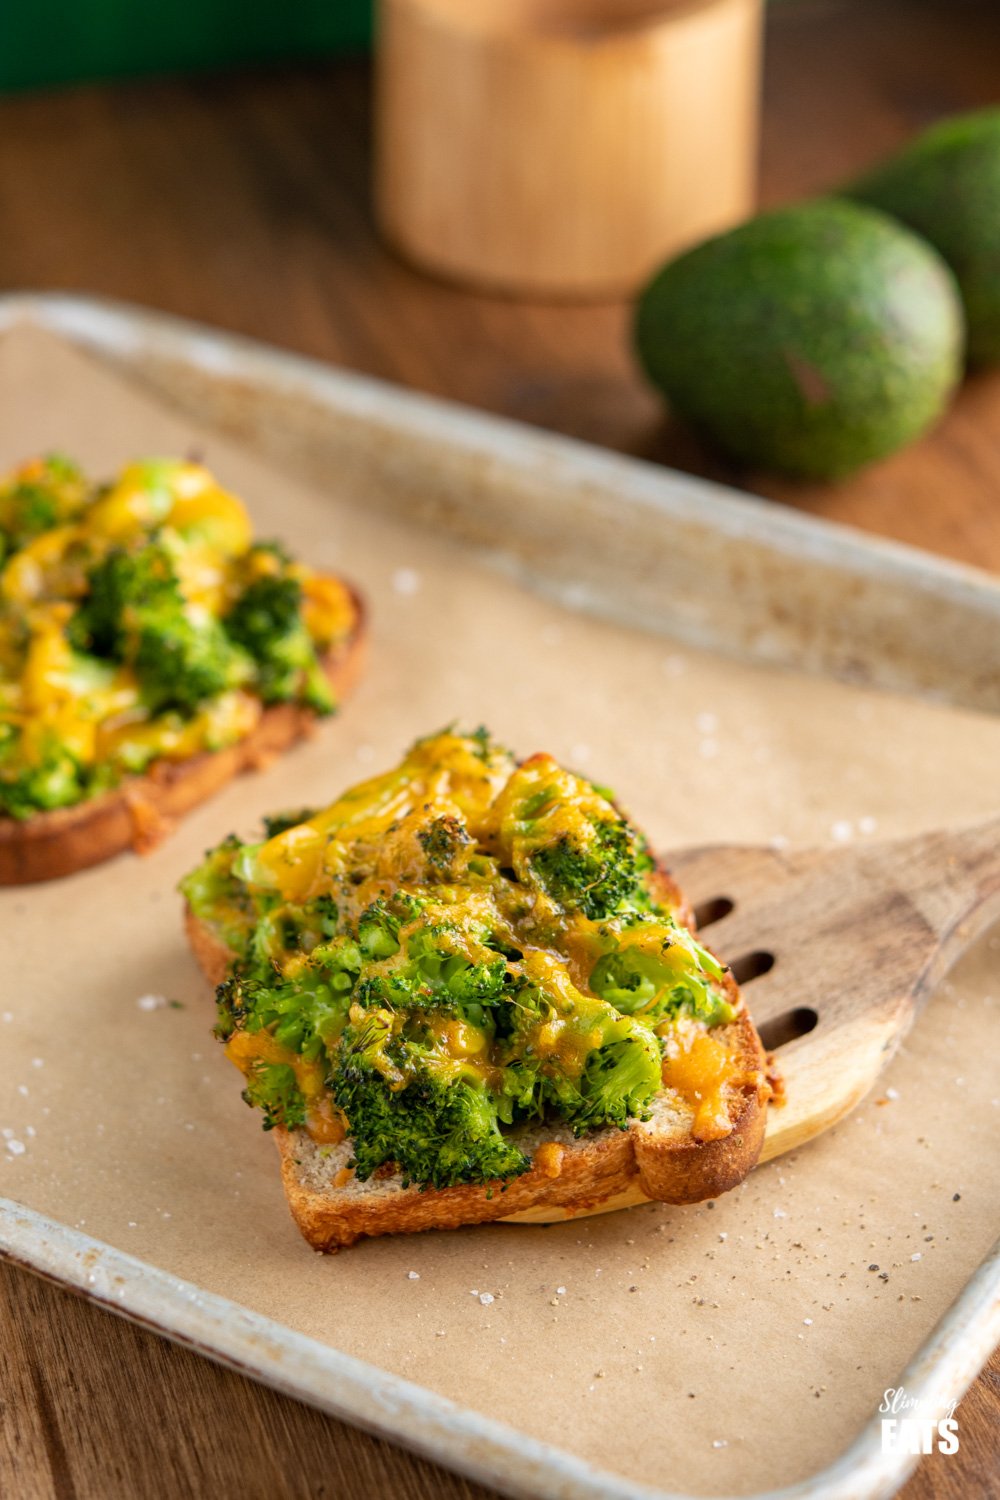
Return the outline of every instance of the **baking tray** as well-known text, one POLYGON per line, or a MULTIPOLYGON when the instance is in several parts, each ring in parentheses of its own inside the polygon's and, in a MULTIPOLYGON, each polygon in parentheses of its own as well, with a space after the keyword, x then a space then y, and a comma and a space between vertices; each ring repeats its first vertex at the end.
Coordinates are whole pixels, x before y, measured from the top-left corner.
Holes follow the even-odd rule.
MULTIPOLYGON (((227 432, 306 480, 326 482, 333 471, 358 505, 472 548, 490 566, 570 607, 736 657, 787 666, 995 714, 1000 706, 996 644, 1000 636, 1000 587, 983 574, 847 531, 708 484, 478 414, 145 311, 75 297, 30 295, 0 299, 0 333, 25 323, 45 330, 104 362, 197 420, 227 432)), ((668 1492, 630 1481, 253 1312, 17 1203, 0 1199, 0 1253, 118 1312, 299 1397, 514 1495, 664 1497, 668 1492)), ((1000 1337, 1000 1252, 993 1250, 898 1381, 912 1396, 946 1404, 962 1393, 1000 1337)), ((802 1482, 760 1495, 859 1499, 892 1494, 914 1460, 882 1452, 877 1415, 835 1463, 802 1482)))

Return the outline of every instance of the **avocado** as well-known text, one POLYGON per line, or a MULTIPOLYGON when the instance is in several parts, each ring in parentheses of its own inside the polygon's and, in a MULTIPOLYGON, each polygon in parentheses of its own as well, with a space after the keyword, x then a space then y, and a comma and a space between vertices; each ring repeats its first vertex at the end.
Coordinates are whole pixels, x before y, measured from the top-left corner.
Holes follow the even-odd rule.
POLYGON ((1000 364, 1000 109, 989 109, 947 120, 920 135, 896 155, 842 191, 845 195, 888 212, 919 232, 939 250, 955 273, 964 303, 968 328, 968 356, 971 364, 1000 364))
POLYGON ((935 250, 911 231, 874 209, 837 199, 825 199, 766 213, 681 255, 658 273, 639 297, 633 334, 641 363, 676 411, 741 461, 797 476, 834 478, 891 452, 917 436, 938 417, 961 376, 964 334, 961 304, 952 274, 935 250))

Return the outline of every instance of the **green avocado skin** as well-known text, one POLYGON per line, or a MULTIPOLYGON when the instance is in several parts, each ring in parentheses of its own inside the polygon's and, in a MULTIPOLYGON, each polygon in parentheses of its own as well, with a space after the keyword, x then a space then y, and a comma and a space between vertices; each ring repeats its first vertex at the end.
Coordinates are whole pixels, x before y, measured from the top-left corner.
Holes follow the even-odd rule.
POLYGON ((925 241, 876 210, 837 199, 826 199, 767 213, 680 256, 657 274, 638 299, 634 331, 636 349, 650 378, 680 414, 743 463, 802 477, 835 478, 893 451, 923 432, 939 416, 962 373, 964 326, 957 286, 945 262, 925 241))
POLYGON ((957 277, 965 308, 968 330, 968 356, 971 364, 1000 364, 1000 109, 991 109, 949 119, 925 132, 888 161, 843 190, 844 195, 892 214, 927 238, 945 258, 957 277))

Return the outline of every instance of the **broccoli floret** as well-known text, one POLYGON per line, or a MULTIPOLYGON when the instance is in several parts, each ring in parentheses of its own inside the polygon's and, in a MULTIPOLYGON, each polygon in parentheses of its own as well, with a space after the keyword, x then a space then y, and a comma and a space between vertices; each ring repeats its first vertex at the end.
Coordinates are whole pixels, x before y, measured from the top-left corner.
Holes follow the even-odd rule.
POLYGON ((247 674, 244 662, 234 650, 218 622, 210 617, 196 624, 184 614, 173 610, 148 617, 142 624, 132 664, 142 685, 144 696, 155 713, 172 708, 191 713, 202 703, 245 681, 247 674))
POLYGON ((292 1129, 304 1126, 306 1117, 306 1105, 292 1066, 280 1063, 269 1063, 258 1060, 251 1064, 246 1076, 247 1082, 241 1096, 249 1106, 261 1109, 264 1115, 263 1128, 266 1132, 277 1127, 292 1129))
POLYGON ((704 1021, 710 1027, 730 1022, 735 1016, 734 1008, 723 992, 711 981, 721 979, 725 971, 708 951, 690 940, 682 951, 683 962, 676 962, 676 948, 667 939, 661 955, 630 945, 602 956, 592 972, 589 983, 592 991, 625 1015, 640 1015, 646 1026, 653 1027, 667 1019, 683 1013, 704 1021))
MULTIPOLYGON (((400 1010, 433 1010, 462 1015, 480 1025, 489 1024, 484 1008, 498 1005, 503 1001, 507 979, 507 964, 502 956, 477 964, 451 948, 446 934, 431 926, 421 926, 408 933, 405 952, 400 961, 382 972, 362 978, 355 997, 361 1006, 388 1006, 400 1010)), ((388 952, 377 956, 393 956, 399 949, 398 927, 382 939, 388 952), (396 943, 396 948, 388 949, 389 939, 396 943)))
MULTIPOLYGON (((392 1163, 407 1181, 443 1189, 461 1183, 509 1179, 529 1169, 531 1161, 500 1132, 496 1101, 485 1088, 422 1063, 413 1064, 411 1050, 403 1085, 394 1085, 386 1078, 386 1060, 392 1061, 393 1044, 386 1039, 392 1024, 384 1012, 369 1012, 360 1026, 348 1028, 338 1053, 332 1082, 335 1102, 346 1116, 354 1148, 354 1164, 357 1177, 365 1181, 380 1167, 392 1163)), ((398 1044, 397 1060, 404 1061, 405 1049, 398 1044)))
POLYGON ((256 915, 254 904, 246 887, 235 876, 232 868, 234 856, 242 846, 236 835, 230 835, 221 844, 206 852, 203 862, 182 879, 178 887, 196 918, 210 925, 237 959, 244 959, 256 915))
POLYGON ((426 858, 428 877, 434 880, 447 880, 456 878, 464 861, 468 858, 468 852, 475 847, 475 840, 471 838, 465 824, 460 818, 448 815, 434 818, 421 828, 417 837, 426 858))
POLYGON ((302 616, 302 587, 298 580, 287 573, 258 578, 244 590, 224 622, 228 636, 250 654, 256 665, 258 691, 265 702, 298 701, 323 714, 334 711, 335 699, 302 616))
POLYGON ((521 1116, 543 1117, 549 1108, 572 1125, 576 1134, 604 1124, 624 1127, 630 1117, 644 1118, 649 1104, 661 1086, 662 1062, 659 1041, 645 1025, 617 1012, 611 1005, 578 992, 574 998, 561 997, 558 1002, 535 985, 525 984, 517 989, 508 1012, 511 1025, 500 1052, 504 1065, 503 1092, 521 1116))
POLYGON ((388 908, 384 900, 374 902, 362 915, 358 924, 358 942, 365 959, 378 960, 390 957, 398 952, 400 947, 399 939, 400 921, 388 908))
POLYGON ((542 1084, 542 1098, 570 1123, 576 1135, 601 1125, 615 1125, 624 1130, 630 1118, 645 1118, 662 1081, 662 1058, 656 1039, 641 1025, 620 1017, 606 1024, 604 1039, 591 1053, 580 1076, 568 1076, 557 1068, 546 1074, 542 1084))
POLYGON ((145 616, 179 611, 182 601, 172 560, 163 546, 153 543, 130 553, 123 548, 114 548, 89 573, 87 595, 69 622, 67 633, 74 648, 119 661, 124 656, 127 640, 145 616))
POLYGON ((0 491, 0 559, 13 553, 47 530, 65 524, 83 508, 86 496, 86 486, 81 472, 71 461, 59 455, 53 454, 24 466, 0 491))
POLYGON ((587 823, 588 833, 583 841, 578 841, 565 834, 538 849, 531 857, 531 868, 545 892, 564 907, 579 909, 588 919, 603 920, 619 909, 636 889, 639 876, 634 836, 622 820, 587 823))
POLYGON ((334 1048, 345 1026, 349 1003, 349 993, 333 984, 331 973, 316 964, 310 964, 289 981, 274 973, 267 982, 240 974, 233 975, 219 986, 216 993, 218 1017, 215 1032, 220 1039, 228 1040, 237 1028, 252 1034, 266 1029, 277 1043, 311 1061, 322 1058, 325 1049, 334 1048))
POLYGON ((27 820, 39 812, 72 805, 85 796, 87 780, 86 771, 69 751, 53 735, 32 757, 29 764, 17 758, 18 734, 8 726, 6 731, 0 729, 0 812, 19 820, 27 820))
POLYGON ((161 543, 153 542, 134 550, 114 549, 89 573, 88 594, 70 621, 68 634, 74 647, 130 664, 138 676, 147 704, 155 713, 175 709, 190 714, 203 702, 247 680, 251 668, 243 653, 233 645, 218 620, 209 615, 194 618, 186 606, 170 553, 161 543))

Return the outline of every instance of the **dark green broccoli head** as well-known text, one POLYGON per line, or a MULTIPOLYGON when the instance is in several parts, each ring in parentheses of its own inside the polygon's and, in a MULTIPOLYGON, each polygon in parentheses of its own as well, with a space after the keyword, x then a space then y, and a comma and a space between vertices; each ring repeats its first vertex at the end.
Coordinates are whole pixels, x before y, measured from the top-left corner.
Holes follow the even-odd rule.
POLYGON ((530 1160, 500 1131, 496 1100, 485 1087, 436 1068, 414 1048, 392 1043, 392 1016, 375 1010, 345 1033, 333 1075, 333 1097, 348 1119, 354 1152, 354 1167, 359 1180, 366 1180, 381 1167, 393 1164, 407 1181, 442 1189, 462 1183, 507 1180, 529 1170, 530 1160), (385 1074, 390 1068, 403 1082, 391 1084, 385 1074))
POLYGON ((128 640, 150 614, 162 615, 179 612, 182 604, 179 586, 171 557, 162 545, 153 543, 130 551, 122 547, 113 548, 88 574, 86 596, 69 622, 68 633, 74 648, 115 660, 124 660, 128 640))
POLYGON ((161 542, 151 542, 134 549, 114 548, 89 574, 87 595, 69 623, 70 642, 78 649, 133 666, 148 706, 156 713, 173 709, 189 714, 205 701, 247 681, 252 669, 243 652, 233 645, 219 621, 207 613, 196 613, 186 605, 170 552, 161 542))
POLYGON ((336 705, 332 691, 317 657, 316 650, 302 617, 302 586, 295 577, 286 572, 256 579, 243 592, 224 621, 228 636, 243 648, 256 662, 258 691, 265 702, 299 701, 321 713, 331 712, 336 705))
POLYGON ((580 838, 565 834, 539 848, 531 857, 531 867, 545 891, 563 907, 578 909, 593 920, 603 920, 618 910, 635 892, 638 879, 635 839, 627 824, 620 820, 587 822, 580 838))

